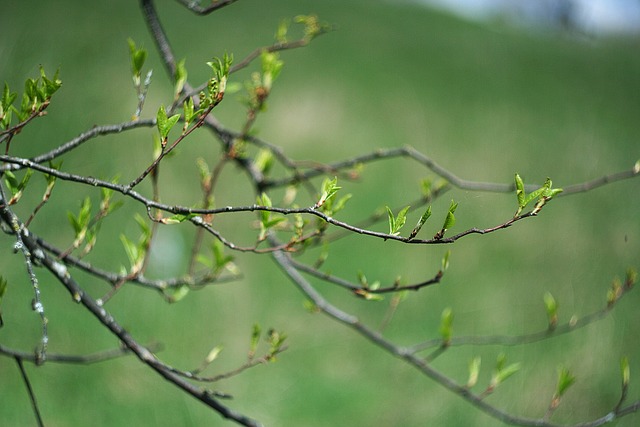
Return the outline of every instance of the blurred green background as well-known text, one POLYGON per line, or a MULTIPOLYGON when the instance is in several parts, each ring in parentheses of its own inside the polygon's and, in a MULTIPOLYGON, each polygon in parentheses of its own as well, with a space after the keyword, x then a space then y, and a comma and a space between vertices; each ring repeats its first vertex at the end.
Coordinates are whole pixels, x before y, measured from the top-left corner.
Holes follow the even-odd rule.
MULTIPOLYGON (((269 45, 281 19, 314 12, 337 28, 304 49, 282 53, 285 67, 275 86, 267 111, 257 121, 259 136, 282 147, 294 159, 326 162, 350 157, 382 147, 413 146, 464 179, 510 183, 516 171, 530 184, 550 177, 561 187, 632 167, 640 157, 640 40, 636 38, 589 38, 548 30, 537 34, 505 26, 470 23, 405 2, 277 0, 243 0, 208 17, 197 18, 173 2, 160 0, 157 6, 178 58, 186 57, 190 81, 197 85, 209 75, 204 62, 230 51, 240 60, 257 46, 269 45)), ((170 305, 149 290, 127 285, 106 307, 140 342, 163 342, 162 359, 182 369, 194 369, 215 344, 225 348, 210 370, 216 374, 244 362, 253 323, 286 332, 289 349, 274 362, 213 386, 236 397, 228 405, 271 426, 460 426, 490 426, 500 424, 341 326, 305 310, 302 297, 267 256, 235 254, 244 279, 189 294, 181 303, 170 305)), ((406 345, 437 337, 441 310, 450 306, 455 314, 454 335, 524 334, 547 327, 542 295, 549 290, 560 304, 560 322, 603 308, 609 283, 629 267, 640 267, 640 180, 631 180, 553 202, 536 218, 491 235, 467 237, 451 247, 451 268, 440 285, 408 295, 385 334, 406 345)), ((172 91, 135 2, 26 1, 0 4, 0 79, 19 92, 25 78, 37 76, 40 63, 51 73, 59 67, 63 85, 44 118, 37 120, 12 141, 11 154, 29 156, 54 148, 95 125, 128 121, 137 103, 130 79, 127 37, 148 49, 154 76, 143 117, 153 117, 160 103, 170 103, 172 91)), ((619 360, 624 354, 630 358, 632 377, 630 399, 640 395, 635 378, 640 369, 638 294, 632 293, 604 320, 572 334, 541 343, 509 348, 470 346, 448 350, 434 365, 464 383, 468 360, 479 354, 483 361, 480 384, 487 384, 497 353, 505 352, 510 362, 522 362, 522 370, 489 398, 496 406, 530 417, 542 416, 553 393, 557 366, 567 366, 578 378, 553 420, 572 423, 605 415, 619 400, 619 360)), ((88 366, 48 365, 27 368, 47 426, 91 425, 96 426, 139 425, 172 426, 227 425, 222 419, 130 357, 88 366)), ((434 276, 446 247, 413 247, 354 236, 338 242, 329 254, 326 269, 354 281, 360 269, 371 281, 392 282, 399 274, 407 284, 434 276)), ((340 218, 356 220, 386 205, 400 207, 419 197, 419 180, 434 175, 406 159, 366 165, 360 182, 341 182, 342 192, 355 194, 340 218)), ((117 342, 54 281, 38 269, 49 323, 51 352, 84 354, 117 346, 117 342)), ((93 140, 64 158, 64 170, 109 178, 120 172, 122 182, 137 176, 151 161, 152 132, 145 129, 93 140)), ((12 253, 13 237, 1 235, 0 271, 10 282, 2 307, 1 344, 29 350, 38 345, 39 318, 30 309, 32 293, 19 256, 12 253)), ((220 153, 209 134, 201 132, 180 147, 180 155, 162 164, 163 202, 193 204, 199 199, 195 158, 202 155, 212 164, 220 153)), ((455 231, 496 225, 510 218, 515 209, 515 196, 452 191, 434 205, 433 224, 422 233, 434 233, 452 198, 459 202, 455 231)), ((31 228, 64 248, 74 239, 65 215, 89 194, 97 205, 99 194, 69 183, 58 183, 51 200, 31 228)), ((12 427, 36 424, 15 361, 0 357, 0 424, 12 427)), ((192 230, 188 225, 162 228, 149 275, 179 275, 188 259, 192 230)), ((132 209, 122 209, 105 221, 97 249, 87 259, 106 269, 128 264, 117 236, 137 237, 137 225, 128 219, 132 209)), ((364 302, 322 283, 317 285, 333 302, 377 326, 390 302, 364 302)), ((252 204, 255 196, 232 167, 226 169, 216 200, 217 205, 252 204)), ((254 216, 221 217, 218 225, 226 237, 250 245, 255 231, 245 229, 254 216)), ((235 94, 218 107, 216 116, 229 127, 238 128, 245 116, 235 94)), ((34 176, 33 190, 15 210, 24 217, 41 196, 44 181, 34 176)), ((78 279, 96 298, 106 292, 106 285, 79 273, 78 279)), ((618 426, 637 425, 637 416, 619 420, 618 426)), ((233 76, 238 83, 248 79, 250 70, 233 76)), ((385 231, 384 221, 372 228, 385 231)), ((409 217, 409 229, 419 212, 409 217)))

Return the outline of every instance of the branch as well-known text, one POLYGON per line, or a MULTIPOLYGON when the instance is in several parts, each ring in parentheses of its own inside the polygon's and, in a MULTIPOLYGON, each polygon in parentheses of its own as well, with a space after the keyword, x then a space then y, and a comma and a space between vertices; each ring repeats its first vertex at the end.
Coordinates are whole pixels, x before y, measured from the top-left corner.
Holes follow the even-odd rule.
POLYGON ((224 7, 236 2, 238 0, 212 0, 210 5, 205 7, 200 6, 198 1, 192 0, 175 0, 189 10, 198 15, 206 15, 224 7))
MULTIPOLYGON (((275 251, 272 255, 277 264, 303 294, 310 299, 317 308, 332 319, 348 327, 387 352, 414 367, 426 376, 467 401, 492 417, 505 423, 521 426, 554 427, 561 427, 544 419, 536 419, 514 416, 486 402, 481 395, 475 394, 468 388, 457 383, 431 366, 427 361, 415 355, 413 349, 396 345, 383 337, 381 333, 369 328, 360 322, 358 318, 341 310, 327 301, 299 272, 293 263, 290 255, 281 251, 275 251)), ((634 412, 640 408, 640 400, 631 405, 617 411, 613 411, 600 418, 585 423, 577 424, 573 427, 597 427, 612 421, 619 416, 627 415, 634 412)), ((270 237, 270 243, 277 245, 277 241, 270 237)))
MULTIPOLYGON (((47 354, 47 362, 51 362, 69 364, 91 364, 115 359, 124 356, 132 354, 131 350, 125 346, 118 348, 84 355, 62 354, 47 354)), ((12 349, 0 344, 0 354, 28 361, 34 363, 38 364, 38 356, 33 353, 12 349)), ((146 347, 151 351, 156 351, 162 348, 160 345, 150 345, 146 347)))
MULTIPOLYGON (((45 267, 69 292, 74 300, 82 305, 91 313, 144 363, 173 384, 216 411, 225 418, 230 419, 242 425, 249 426, 260 426, 258 422, 238 413, 223 405, 216 399, 214 393, 207 390, 203 390, 191 384, 154 356, 151 351, 140 344, 117 322, 115 318, 86 293, 68 272, 66 266, 48 255, 38 246, 36 241, 27 229, 21 227, 17 230, 21 239, 33 258, 45 267)), ((0 218, 8 224, 19 223, 17 217, 4 205, 0 210, 0 218)))
POLYGON ((44 426, 38 406, 37 401, 30 382, 26 372, 23 365, 21 357, 15 356, 15 360, 18 366, 23 380, 25 384, 36 419, 38 427, 42 427, 44 426))

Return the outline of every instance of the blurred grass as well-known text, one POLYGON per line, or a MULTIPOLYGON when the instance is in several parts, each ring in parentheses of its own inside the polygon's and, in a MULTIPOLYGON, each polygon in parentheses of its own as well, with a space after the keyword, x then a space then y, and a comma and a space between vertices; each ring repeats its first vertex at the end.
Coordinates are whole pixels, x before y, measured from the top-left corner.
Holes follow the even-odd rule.
MULTIPOLYGON (((509 183, 516 171, 528 182, 541 182, 549 175, 559 187, 631 167, 640 156, 640 90, 639 39, 585 40, 558 33, 536 34, 460 21, 407 3, 243 0, 207 18, 196 18, 171 2, 160 2, 159 11, 178 57, 186 57, 192 83, 207 78, 205 61, 228 51, 240 59, 257 46, 268 44, 281 18, 314 12, 338 28, 305 49, 283 53, 285 65, 266 112, 257 122, 260 137, 283 146, 292 158, 332 161, 379 148, 411 144, 463 178, 509 183)), ((169 306, 154 294, 132 286, 121 291, 108 306, 118 320, 142 342, 165 342, 161 358, 186 370, 196 366, 214 344, 225 348, 215 368, 221 371, 242 364, 253 322, 287 332, 290 348, 276 362, 215 386, 237 397, 229 405, 271 425, 321 426, 334 425, 497 425, 493 420, 343 328, 304 310, 301 296, 265 256, 243 255, 236 260, 245 274, 243 280, 190 294, 182 303, 169 306)), ((634 180, 552 202, 539 217, 493 235, 468 237, 452 247, 451 268, 441 285, 409 295, 386 332, 404 345, 436 337, 441 310, 449 305, 455 313, 454 334, 520 334, 545 328, 542 294, 549 289, 560 303, 561 321, 602 308, 609 282, 630 266, 640 267, 639 182, 634 180)), ((31 0, 0 5, 0 78, 17 91, 27 76, 36 76, 39 63, 51 72, 59 67, 64 84, 45 117, 31 124, 12 142, 11 153, 28 156, 53 148, 94 125, 127 121, 136 107, 129 76, 127 36, 148 48, 154 79, 145 111, 148 118, 172 93, 136 5, 122 0, 90 5, 74 1, 38 2, 31 0)), ((532 416, 542 415, 553 391, 556 366, 567 365, 578 378, 555 417, 556 421, 583 420, 605 414, 618 400, 618 360, 623 354, 631 357, 632 397, 639 396, 632 374, 639 371, 637 295, 632 293, 607 319, 571 335, 517 348, 471 347, 452 349, 434 364, 463 383, 468 359, 483 355, 481 383, 488 380, 497 353, 505 350, 510 361, 523 361, 523 369, 490 399, 500 406, 532 416)), ((47 425, 221 425, 226 424, 200 404, 183 396, 132 358, 90 366, 27 366, 47 425)), ((336 243, 325 267, 354 280, 359 269, 370 279, 390 283, 399 273, 407 283, 433 276, 446 247, 417 248, 352 237, 336 243)), ((417 197, 419 180, 431 173, 404 160, 366 166, 361 184, 343 182, 343 192, 355 193, 343 218, 359 218, 382 206, 400 206, 417 197)), ((145 129, 99 139, 65 157, 64 169, 108 178, 122 172, 122 182, 135 176, 150 161, 151 135, 145 129)), ((61 288, 41 273, 51 337, 50 351, 86 353, 118 345, 61 288)), ((29 308, 32 295, 17 255, 11 255, 12 237, 3 235, 0 270, 11 282, 3 303, 2 343, 28 349, 36 346, 40 324, 29 308)), ((163 166, 164 202, 189 204, 197 201, 196 155, 215 160, 218 150, 205 133, 196 136, 163 166)), ((452 191, 434 206, 434 230, 452 198, 460 202, 455 230, 496 225, 514 214, 514 196, 452 191)), ((60 182, 52 200, 32 229, 64 247, 72 238, 65 211, 77 209, 85 189, 60 182)), ((0 425, 30 425, 34 419, 18 372, 12 360, 0 357, 0 425)), ((92 261, 113 269, 126 264, 117 235, 137 236, 135 224, 124 225, 130 211, 122 210, 106 222, 92 261)), ((166 251, 155 258, 155 273, 176 274, 185 263, 192 237, 187 226, 163 230, 166 251)), ((334 302, 377 324, 385 314, 387 303, 362 303, 326 285, 318 285, 334 302)), ((253 194, 229 168, 216 199, 218 205, 253 203, 253 194)), ((227 98, 216 113, 223 122, 238 127, 244 117, 236 96, 227 98)), ((253 237, 232 229, 254 217, 247 215, 238 220, 219 218, 223 232, 246 243, 253 237)), ((104 285, 79 274, 88 290, 97 297, 106 291, 104 285)), ((633 416, 616 425, 635 425, 633 416)))

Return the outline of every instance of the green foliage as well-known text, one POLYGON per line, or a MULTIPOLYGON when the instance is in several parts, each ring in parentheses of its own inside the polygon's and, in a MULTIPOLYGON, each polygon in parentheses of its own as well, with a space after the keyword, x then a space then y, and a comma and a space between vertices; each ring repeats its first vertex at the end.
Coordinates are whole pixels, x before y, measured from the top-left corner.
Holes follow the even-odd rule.
POLYGON ((429 205, 426 210, 420 218, 418 222, 410 234, 407 240, 411 240, 416 237, 416 236, 424 225, 431 215, 431 206, 429 205))
POLYGON ((407 206, 398 212, 397 216, 394 215, 390 208, 386 206, 388 216, 389 228, 389 234, 396 236, 400 234, 401 228, 405 225, 406 221, 406 215, 410 207, 411 206, 407 206))
POLYGON ((214 75, 209 79, 206 92, 204 91, 200 92, 200 108, 204 110, 213 107, 222 101, 225 93, 231 65, 233 61, 233 56, 225 53, 222 59, 216 57, 213 60, 206 63, 211 69, 214 75))
POLYGON ((57 71, 52 79, 48 78, 42 65, 39 69, 40 75, 37 79, 27 78, 25 81, 20 108, 13 105, 17 97, 16 93, 11 91, 7 82, 5 82, 2 96, 0 99, 0 125, 5 129, 10 129, 13 115, 14 113, 17 117, 18 122, 25 122, 33 114, 38 114, 46 108, 51 98, 63 84, 59 78, 59 71, 57 71))
POLYGON ((274 159, 273 154, 271 150, 265 149, 261 149, 257 154, 254 160, 254 164, 256 168, 260 172, 265 175, 270 171, 274 163, 274 159))
POLYGON ((491 378, 490 383, 486 392, 487 393, 493 392, 497 387, 510 377, 519 371, 521 366, 520 363, 514 363, 506 366, 506 356, 504 353, 500 353, 497 358, 496 365, 491 378))
POLYGON ((441 317, 441 321, 439 331, 442 341, 442 347, 448 347, 450 343, 452 337, 453 331, 453 321, 454 317, 452 309, 448 307, 443 310, 441 317))
MULTIPOLYGON (((144 218, 138 214, 136 214, 135 219, 140 230, 140 236, 137 242, 132 241, 125 235, 121 233, 120 238, 130 263, 130 274, 134 275, 141 272, 151 239, 152 234, 151 229, 144 218)), ((174 297, 177 301, 176 295, 174 293, 174 297)))
POLYGON ((68 211, 67 214, 68 219, 75 233, 75 239, 77 243, 73 243, 76 247, 84 238, 88 230, 91 217, 91 201, 89 197, 86 197, 83 201, 79 210, 78 215, 74 215, 72 212, 68 211))
MULTIPOLYGON (((186 62, 186 58, 179 60, 176 65, 176 69, 174 79, 174 99, 178 99, 179 96, 182 91, 187 80, 188 74, 185 64, 186 62)), ((188 98, 192 101, 190 97, 188 98)), ((185 114, 186 117, 186 111, 185 114)))
MULTIPOLYGON (((271 211, 267 210, 259 210, 260 224, 260 233, 257 241, 263 241, 266 237, 267 232, 272 228, 282 222, 285 221, 285 217, 279 216, 274 218, 271 211)), ((257 198, 257 204, 262 206, 268 208, 272 207, 272 203, 270 198, 266 193, 262 193, 260 197, 257 198)))
POLYGON ((558 399, 562 397, 566 392, 574 383, 576 379, 571 373, 568 369, 561 367, 558 371, 558 379, 556 387, 555 396, 558 399))
POLYGON ((4 180, 6 185, 10 191, 12 196, 7 204, 12 205, 16 203, 20 200, 27 185, 33 173, 33 169, 27 169, 21 180, 18 181, 14 173, 8 170, 4 172, 4 180))
POLYGON ((284 343, 287 337, 286 335, 275 330, 271 328, 268 332, 267 340, 269 344, 268 358, 271 362, 276 360, 276 355, 280 352, 284 350, 284 343))
POLYGON ((157 113, 156 120, 157 127, 160 134, 162 146, 165 146, 170 131, 175 125, 178 121, 181 115, 177 114, 168 117, 165 110, 164 105, 161 105, 157 113))
POLYGON ((147 57, 147 51, 143 48, 139 48, 138 49, 133 39, 129 38, 128 43, 130 53, 131 67, 132 72, 135 86, 139 86, 140 82, 141 72, 147 57))
POLYGON ((469 374, 468 379, 466 385, 467 388, 471 388, 476 385, 478 380, 481 364, 481 356, 476 356, 470 361, 468 366, 469 374))
POLYGON ((561 188, 552 188, 552 182, 548 177, 542 187, 527 195, 524 186, 524 182, 520 176, 516 172, 515 177, 516 196, 518 204, 518 208, 513 218, 519 217, 524 208, 535 199, 538 199, 530 214, 536 215, 546 203, 558 194, 563 191, 561 188))
POLYGON ((630 371, 628 358, 625 356, 621 358, 620 365, 623 391, 627 389, 630 382, 630 371))
POLYGON ((551 331, 556 328, 558 321, 558 315, 557 310, 558 308, 556 300, 550 292, 546 292, 544 295, 544 302, 546 310, 548 322, 548 326, 551 331))
POLYGON ((322 184, 321 191, 321 195, 318 201, 315 205, 316 208, 322 207, 328 200, 332 199, 335 195, 341 188, 337 184, 337 176, 332 179, 325 178, 322 184))
POLYGON ((443 238, 447 230, 448 230, 455 225, 456 219, 454 215, 456 208, 457 210, 458 204, 453 199, 450 205, 446 216, 441 229, 434 237, 434 239, 439 240, 443 238))
POLYGON ((331 29, 329 25, 320 21, 316 15, 299 15, 294 18, 294 22, 300 24, 304 24, 304 35, 303 40, 308 43, 309 42, 318 36, 327 32, 331 29))
POLYGON ((451 254, 451 250, 447 250, 444 255, 441 262, 441 272, 443 272, 443 273, 447 271, 449 267, 449 259, 451 254))

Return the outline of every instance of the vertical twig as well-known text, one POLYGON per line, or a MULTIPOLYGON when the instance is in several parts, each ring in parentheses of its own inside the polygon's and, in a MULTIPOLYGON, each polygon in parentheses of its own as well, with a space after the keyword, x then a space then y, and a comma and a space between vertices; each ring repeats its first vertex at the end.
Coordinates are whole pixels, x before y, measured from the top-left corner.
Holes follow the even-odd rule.
POLYGON ((16 356, 15 359, 20 371, 23 380, 25 384, 36 419, 38 427, 42 427, 44 426, 39 409, 35 395, 25 369, 23 365, 21 357, 16 356))

